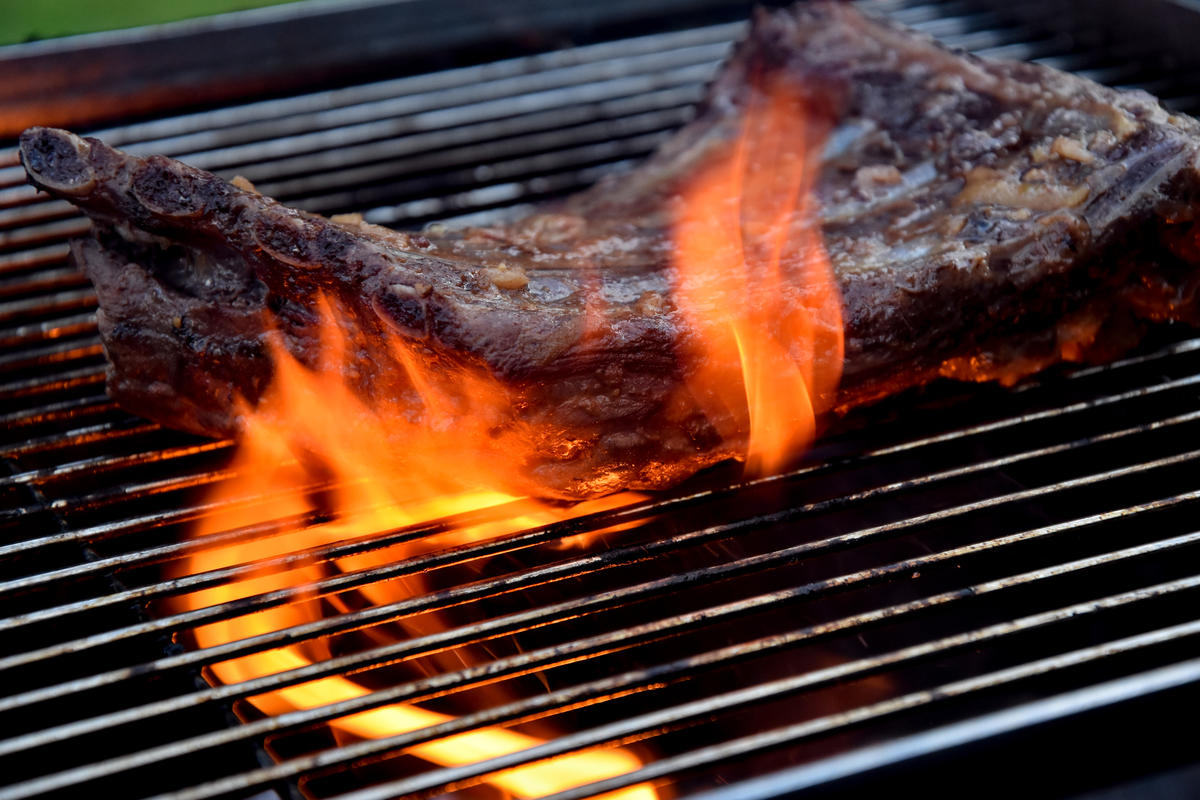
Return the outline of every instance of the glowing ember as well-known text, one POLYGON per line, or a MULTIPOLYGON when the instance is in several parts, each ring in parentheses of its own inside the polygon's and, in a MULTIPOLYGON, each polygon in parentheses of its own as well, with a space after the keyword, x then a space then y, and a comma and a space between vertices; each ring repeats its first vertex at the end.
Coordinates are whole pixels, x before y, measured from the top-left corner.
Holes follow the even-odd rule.
MULTIPOLYGON (((271 592, 291 592, 289 603, 195 629, 195 644, 210 648, 319 621, 331 607, 348 611, 343 596, 309 597, 302 590, 339 572, 354 573, 409 560, 426 553, 507 534, 637 499, 627 494, 565 508, 513 495, 512 476, 521 475, 536 433, 513 426, 510 397, 484 374, 452 367, 398 339, 383 343, 406 372, 407 397, 363 400, 351 390, 365 350, 344 337, 358 328, 344 314, 320 301, 323 363, 312 370, 300 365, 278 344, 272 348, 276 376, 255 410, 247 408, 232 481, 211 498, 219 511, 198 526, 200 538, 243 527, 256 527, 254 538, 201 551, 185 567, 192 574, 242 566, 239 580, 187 595, 185 605, 198 609, 271 592), (409 541, 328 561, 320 550, 341 542, 368 542, 378 534, 469 513, 472 521, 409 541), (273 521, 316 517, 331 521, 290 527, 273 521), (249 495, 273 498, 256 506, 239 501, 249 495)), ((842 350, 840 303, 812 212, 813 154, 818 142, 799 94, 777 84, 750 102, 741 136, 685 192, 676 227, 678 282, 675 301, 688 323, 685 403, 699 404, 726 442, 745 442, 749 469, 774 471, 812 439, 816 414, 828 406, 839 381, 842 350)), ((625 748, 595 748, 486 776, 488 782, 517 798, 533 798, 634 771, 641 762, 625 748)), ((413 745, 404 751, 437 765, 462 766, 536 747, 540 740, 513 730, 490 726, 413 745)), ((318 638, 215 664, 211 674, 228 685, 288 673, 333 658, 329 643, 318 638)), ((347 676, 335 675, 280 688, 249 698, 265 714, 276 715, 370 697, 371 690, 347 676)), ((412 704, 395 703, 338 717, 330 723, 337 732, 363 738, 387 738, 450 722, 455 718, 412 704)), ((420 575, 355 586, 356 596, 373 605, 393 604, 435 590, 420 575)), ((431 614, 398 620, 406 635, 421 636, 445 630, 431 614)), ((640 785, 605 796, 622 800, 655 800, 654 789, 640 785)), ((589 536, 580 535, 560 546, 589 546, 589 536)))
POLYGON ((690 392, 727 441, 737 441, 748 429, 747 470, 759 474, 777 471, 810 443, 815 433, 815 415, 830 407, 842 372, 843 342, 840 296, 824 248, 811 193, 819 164, 817 156, 824 138, 819 119, 807 113, 803 95, 781 78, 750 97, 740 137, 697 178, 686 191, 676 223, 677 302, 695 334, 690 343, 690 392))

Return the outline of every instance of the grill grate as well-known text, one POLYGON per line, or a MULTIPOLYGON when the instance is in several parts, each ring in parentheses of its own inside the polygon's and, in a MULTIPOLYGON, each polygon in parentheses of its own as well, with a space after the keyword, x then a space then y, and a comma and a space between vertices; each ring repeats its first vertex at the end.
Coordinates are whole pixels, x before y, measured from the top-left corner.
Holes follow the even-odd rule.
MULTIPOLYGON (((105 396, 92 290, 66 260, 66 239, 85 228, 67 205, 36 197, 10 154, 0 159, 0 496, 0 593, 7 611, 0 623, 0 760, 6 779, 0 798, 75 796, 81 790, 173 798, 251 797, 257 792, 360 800, 477 791, 489 773, 587 747, 624 745, 647 762, 633 774, 554 795, 560 800, 651 782, 668 798, 717 789, 712 800, 768 796, 835 783, 1014 732, 1033 738, 1038 725, 1120 707, 1144 711, 1199 682, 1195 513, 1198 505, 1200 339, 1166 328, 1133 357, 1104 368, 1065 371, 1017 389, 942 387, 852 417, 793 473, 749 482, 717 469, 672 492, 599 513, 369 569, 341 570, 334 561, 446 531, 449 521, 356 538, 242 566, 168 579, 181 559, 212 543, 272 536, 269 525, 188 539, 188 525, 225 509, 205 500, 204 489, 229 481, 231 444, 172 432, 119 411, 105 396), (297 602, 293 592, 272 592, 192 611, 171 610, 169 599, 274 565, 327 564, 303 596, 339 606, 322 620, 199 650, 185 645, 195 626, 297 602), (470 766, 435 769, 399 752, 420 742, 495 725, 517 726, 545 744, 470 766), (381 740, 334 740, 324 721, 410 700, 454 715, 446 722, 381 740), (331 657, 266 679, 212 686, 203 677, 215 662, 296 642, 328 645, 331 657), (265 690, 348 674, 373 689, 361 697, 266 718, 244 701, 265 690), (365 602, 362 589, 417 575, 442 588, 381 605, 365 602), (439 613, 446 627, 412 636, 398 625, 439 613), (560 543, 589 531, 607 531, 587 550, 560 543)), ((400 226, 509 213, 583 185, 644 155, 682 123, 741 23, 673 30, 503 61, 128 124, 96 134, 135 153, 165 152, 230 177, 239 172, 282 201, 320 212, 363 210, 370 221, 400 226)), ((866 4, 963 48, 1071 68, 1103 81, 1149 85, 1182 110, 1195 110, 1194 89, 1141 57, 1153 43, 1089 50, 1104 34, 1083 29, 1068 37, 1025 13, 1006 16, 987 3, 877 0, 866 4)), ((1073 791, 1195 759, 1152 729, 1104 768, 1065 774, 1047 790, 1073 791)), ((1069 731, 1082 757, 1098 736, 1082 721, 1069 731)))

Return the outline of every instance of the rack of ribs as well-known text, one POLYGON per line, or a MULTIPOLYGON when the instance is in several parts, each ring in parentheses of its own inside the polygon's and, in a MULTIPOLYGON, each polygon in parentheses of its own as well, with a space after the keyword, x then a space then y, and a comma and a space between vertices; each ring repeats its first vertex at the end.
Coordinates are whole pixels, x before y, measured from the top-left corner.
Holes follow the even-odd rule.
POLYGON ((840 384, 817 390, 816 408, 839 411, 943 377, 1012 381, 1061 360, 1106 360, 1135 344, 1148 322, 1197 321, 1200 124, 1168 112, 1144 92, 1113 90, 1042 66, 977 58, 839 3, 817 2, 757 15, 690 122, 642 165, 525 219, 497 226, 403 233, 356 221, 309 214, 165 157, 136 157, 64 131, 34 127, 21 136, 21 155, 31 183, 78 206, 95 220, 91 234, 72 243, 73 257, 96 285, 110 394, 127 409, 175 428, 221 436, 237 433, 241 409, 256 402, 272 378, 271 339, 304 364, 317 363, 321 303, 333 306, 352 355, 342 372, 364 397, 387 397, 400 413, 421 414, 421 400, 402 361, 414 355, 435 370, 488 382, 505 400, 487 409, 496 428, 527 431, 529 453, 520 482, 546 497, 581 498, 625 488, 661 488, 746 449, 745 420, 717 420, 687 391, 689 319, 677 308, 672 213, 689 180, 736 142, 747 109, 760 100, 764 81, 792 85, 826 133, 812 189, 824 245, 840 295, 845 355, 840 384))

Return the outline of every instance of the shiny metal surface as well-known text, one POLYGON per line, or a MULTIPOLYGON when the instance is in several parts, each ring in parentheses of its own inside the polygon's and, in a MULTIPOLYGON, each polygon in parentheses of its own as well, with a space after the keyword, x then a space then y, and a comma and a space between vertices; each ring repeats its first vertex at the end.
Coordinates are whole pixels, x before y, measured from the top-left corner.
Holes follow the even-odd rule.
MULTIPOLYGON (((670 796, 691 796, 731 781, 710 800, 778 796, 1120 703, 1196 684, 1198 561, 1200 339, 1185 331, 1161 331, 1137 354, 1106 367, 1062 371, 1016 388, 944 387, 851 417, 792 472, 751 482, 720 469, 675 491, 612 510, 369 569, 342 572, 333 561, 443 531, 453 520, 372 535, 220 570, 177 576, 178 562, 208 544, 273 535, 270 525, 188 539, 189 526, 217 511, 201 489, 229 481, 231 444, 172 432, 123 412, 105 397, 92 291, 67 260, 66 239, 86 228, 67 205, 37 197, 9 154, 0 158, 0 594, 0 766, 6 771, 0 798, 70 797, 120 788, 126 797, 249 797, 259 792, 341 798, 427 797, 478 786, 491 772, 592 746, 635 746, 648 763, 630 776, 555 795, 565 800, 647 780, 670 796), (195 626, 294 603, 295 591, 270 592, 193 611, 171 610, 164 601, 273 566, 328 564, 303 596, 357 598, 359 589, 408 576, 433 576, 435 589, 384 605, 356 604, 318 621, 205 649, 188 645, 195 626), (372 765, 415 743, 497 724, 539 726, 556 734, 534 749, 469 767, 379 772, 372 765), (319 737, 328 719, 401 701, 454 704, 468 706, 448 722, 383 740, 334 742, 319 737), (272 717, 247 713, 246 697, 326 676, 362 674, 382 665, 400 670, 363 697, 272 717), (265 679, 215 687, 202 679, 213 663, 295 642, 332 643, 332 657, 265 679), (437 633, 399 637, 395 622, 437 610, 447 622, 437 633), (616 526, 591 550, 563 548, 570 536, 616 526), (434 665, 443 654, 460 654, 461 667, 403 671, 405 664, 434 665)), ((682 123, 742 23, 717 21, 516 58, 131 123, 96 134, 135 152, 164 152, 231 177, 240 172, 282 200, 317 211, 359 210, 375 222, 404 226, 446 216, 488 218, 579 187, 642 156, 682 123)), ((1195 86, 1147 66, 1130 72, 1128 52, 1083 51, 1038 18, 980 2, 865 2, 960 47, 1061 65, 1101 79, 1163 85, 1184 111, 1195 86)), ((247 506, 278 499, 246 496, 247 506)))

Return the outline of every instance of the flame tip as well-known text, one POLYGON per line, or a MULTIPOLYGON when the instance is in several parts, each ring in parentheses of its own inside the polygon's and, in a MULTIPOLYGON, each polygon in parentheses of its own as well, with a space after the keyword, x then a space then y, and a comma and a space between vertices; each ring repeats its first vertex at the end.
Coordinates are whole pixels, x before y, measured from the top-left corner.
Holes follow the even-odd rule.
POLYGON ((763 91, 752 93, 738 139, 686 188, 675 226, 680 306, 700 335, 690 354, 692 373, 688 388, 726 441, 744 441, 745 470, 753 475, 778 471, 809 445, 816 434, 816 415, 828 409, 841 374, 843 344, 840 294, 821 238, 813 196, 822 132, 807 112, 802 90, 785 80, 769 80, 763 91))

